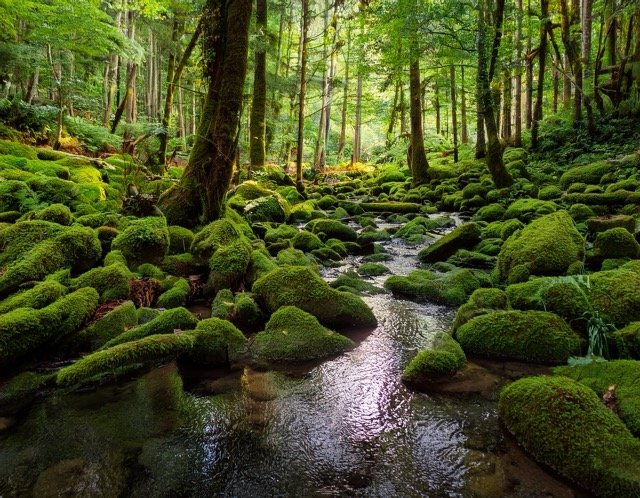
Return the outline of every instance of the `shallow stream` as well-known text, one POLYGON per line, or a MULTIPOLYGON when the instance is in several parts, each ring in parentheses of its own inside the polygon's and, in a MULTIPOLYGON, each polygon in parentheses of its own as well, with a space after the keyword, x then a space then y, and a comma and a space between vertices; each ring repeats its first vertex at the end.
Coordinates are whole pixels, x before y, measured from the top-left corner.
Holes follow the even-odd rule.
MULTIPOLYGON (((454 311, 447 307, 417 304, 384 294, 365 298, 380 322, 376 330, 356 338, 356 349, 318 365, 305 366, 284 372, 259 372, 248 369, 230 373, 212 372, 194 382, 189 375, 183 384, 175 363, 152 370, 140 378, 87 392, 57 393, 32 406, 11 429, 0 432, 0 496, 132 496, 136 497, 189 496, 299 496, 560 497, 583 496, 532 461, 504 433, 497 422, 497 388, 483 394, 467 395, 424 394, 410 390, 399 380, 403 368, 420 349, 426 348, 435 332, 448 329, 454 311)), ((416 250, 393 240, 385 244, 395 259, 385 264, 396 274, 406 274, 416 266, 416 250)), ((357 259, 347 261, 339 272, 359 263, 357 259)), ((328 270, 325 275, 329 279, 339 270, 328 270)), ((381 286, 385 276, 373 280, 381 286)))

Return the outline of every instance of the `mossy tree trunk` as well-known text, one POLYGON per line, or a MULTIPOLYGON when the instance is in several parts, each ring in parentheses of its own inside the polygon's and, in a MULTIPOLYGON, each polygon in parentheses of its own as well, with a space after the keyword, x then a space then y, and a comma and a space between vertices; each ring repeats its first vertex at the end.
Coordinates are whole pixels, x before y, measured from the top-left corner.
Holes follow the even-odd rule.
POLYGON ((205 74, 209 81, 203 112, 187 167, 179 184, 166 191, 159 200, 158 204, 167 217, 169 224, 189 226, 219 218, 223 209, 224 199, 231 180, 236 153, 238 132, 243 98, 243 89, 247 66, 250 21, 252 6, 251 0, 207 0, 203 13, 203 46, 205 74))
POLYGON ((297 146, 296 167, 296 188, 300 191, 304 190, 302 174, 302 169, 304 142, 304 121, 306 89, 307 81, 308 38, 309 20, 309 0, 302 0, 302 27, 301 40, 300 73, 299 101, 297 146))
POLYGON ((421 79, 419 61, 419 53, 417 47, 417 41, 414 40, 411 47, 409 79, 410 85, 410 106, 411 140, 410 144, 411 154, 411 164, 409 165, 413 176, 413 185, 419 185, 429 181, 428 171, 429 165, 426 156, 423 133, 421 91, 421 79))
POLYGON ((487 71, 486 36, 485 13, 483 8, 479 8, 478 38, 477 42, 478 54, 478 66, 477 87, 479 105, 484 121, 487 136, 486 163, 496 187, 501 188, 512 186, 513 181, 504 164, 502 157, 502 148, 498 136, 498 130, 492 93, 490 85, 492 73, 491 69, 495 70, 496 64, 493 59, 497 57, 500 42, 502 17, 504 10, 504 0, 499 0, 495 18, 496 31, 492 48, 492 59, 489 72, 487 71))
POLYGON ((255 53, 253 94, 250 117, 250 166, 251 170, 263 167, 265 163, 266 149, 266 113, 267 95, 266 72, 267 26, 267 4, 266 0, 257 0, 256 5, 256 19, 257 29, 259 33, 255 53))
POLYGON ((548 18, 548 14, 549 0, 541 0, 541 16, 542 20, 540 28, 540 43, 538 53, 539 61, 538 86, 532 126, 532 148, 538 148, 539 123, 542 119, 542 109, 544 94, 544 81, 546 66, 547 44, 548 18))

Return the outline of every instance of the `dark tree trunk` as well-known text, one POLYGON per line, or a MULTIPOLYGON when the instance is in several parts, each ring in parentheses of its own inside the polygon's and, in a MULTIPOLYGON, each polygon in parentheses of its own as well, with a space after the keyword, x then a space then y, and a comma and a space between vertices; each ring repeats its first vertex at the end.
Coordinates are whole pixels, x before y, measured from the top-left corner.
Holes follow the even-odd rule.
POLYGON ((454 162, 458 163, 458 136, 457 113, 456 90, 455 69, 452 64, 450 67, 450 80, 451 96, 452 118, 452 128, 454 151, 454 162))
POLYGON ((464 69, 464 65, 460 65, 461 73, 461 87, 460 91, 461 97, 461 140, 462 144, 467 144, 469 141, 468 127, 467 118, 467 112, 466 93, 465 86, 464 69))
POLYGON ((298 129, 296 165, 296 186, 299 191, 303 191, 302 165, 303 159, 304 137, 304 121, 306 89, 307 81, 308 36, 309 22, 309 0, 302 0, 302 19, 301 48, 300 81, 299 96, 298 129))
POLYGON ((267 28, 267 0, 256 0, 256 19, 257 29, 260 34, 255 52, 254 77, 253 93, 250 117, 250 169, 260 168, 264 166, 266 157, 266 109, 267 99, 266 66, 267 28))
POLYGON ((251 0, 207 0, 203 13, 203 51, 205 55, 205 74, 209 81, 202 117, 188 164, 179 184, 171 188, 162 195, 158 204, 165 214, 169 224, 188 226, 217 219, 222 213, 225 195, 231 180, 236 153, 238 132, 242 107, 244 82, 246 77, 250 21, 252 6, 251 0))
POLYGON ((542 109, 544 94, 544 83, 546 63, 547 47, 548 15, 549 0, 541 0, 541 15, 542 21, 540 27, 540 43, 538 53, 538 70, 537 93, 532 126, 532 147, 537 149, 538 145, 539 123, 542 118, 542 109))
POLYGON ((419 185, 429 181, 428 172, 429 167, 424 146, 422 122, 421 95, 421 81, 418 54, 416 49, 413 46, 411 50, 410 75, 410 109, 411 131, 411 162, 410 166, 413 176, 413 185, 419 185))

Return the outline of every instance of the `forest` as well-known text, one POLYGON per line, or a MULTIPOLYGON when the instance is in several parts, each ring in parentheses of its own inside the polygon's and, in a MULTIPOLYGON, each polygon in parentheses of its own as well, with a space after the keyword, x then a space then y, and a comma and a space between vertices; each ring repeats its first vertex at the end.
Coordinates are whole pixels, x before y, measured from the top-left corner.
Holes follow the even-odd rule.
POLYGON ((233 497, 310 496, 537 498, 640 497, 640 3, 627 0, 0 0, 0 497, 233 497))

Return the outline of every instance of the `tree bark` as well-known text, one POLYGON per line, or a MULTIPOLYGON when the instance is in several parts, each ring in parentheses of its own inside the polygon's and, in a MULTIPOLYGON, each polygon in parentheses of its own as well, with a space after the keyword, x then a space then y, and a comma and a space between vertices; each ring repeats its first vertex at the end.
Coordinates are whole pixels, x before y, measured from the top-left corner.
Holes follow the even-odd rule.
POLYGON ((461 87, 460 91, 461 97, 461 143, 466 145, 469 141, 468 127, 467 118, 467 110, 466 95, 464 73, 464 65, 460 65, 461 75, 461 87))
POLYGON ((266 115, 267 95, 266 72, 267 24, 267 0, 256 0, 256 23, 259 37, 256 41, 257 46, 255 51, 254 60, 254 77, 253 92, 250 119, 250 163, 249 178, 252 169, 261 168, 264 166, 266 157, 266 115))
POLYGON ((299 192, 304 190, 302 174, 303 153, 304 145, 304 135, 305 103, 307 80, 308 37, 309 21, 309 0, 302 0, 302 15, 301 52, 299 99, 298 127, 296 166, 296 186, 299 192))
POLYGON ((450 67, 450 80, 451 96, 452 118, 452 128, 454 151, 454 162, 457 163, 458 161, 458 136, 457 113, 456 90, 455 68, 453 64, 450 67))
POLYGON ((517 64, 515 69, 514 84, 514 94, 513 98, 514 104, 514 125, 513 145, 516 147, 522 147, 522 74, 521 70, 522 66, 522 27, 523 9, 522 0, 516 0, 516 29, 515 36, 516 56, 517 64))
POLYGON ((350 25, 347 29, 347 46, 345 64, 345 75, 343 93, 343 97, 341 115, 341 126, 337 152, 338 161, 342 160, 346 143, 347 112, 348 106, 349 85, 350 81, 349 77, 350 75, 351 41, 351 28, 350 25))
POLYGON ((525 103, 525 128, 530 129, 532 124, 533 116, 533 66, 532 39, 531 16, 531 2, 528 0, 527 4, 528 20, 527 38, 526 57, 526 72, 525 76, 526 80, 525 103))
MULTIPOLYGON (((416 47, 412 46, 411 51, 410 74, 410 109, 411 131, 411 164, 409 165, 413 175, 413 187, 429 181, 428 171, 429 165, 426 156, 424 145, 422 122, 421 95, 421 80, 419 62, 419 54, 416 47)), ((412 45, 416 45, 416 41, 412 45)))
POLYGON ((541 14, 540 37, 540 43, 538 53, 538 57, 539 61, 538 68, 537 94, 532 125, 532 146, 534 149, 538 147, 539 121, 542 120, 542 109, 544 94, 544 83, 546 62, 547 50, 547 34, 549 23, 548 14, 549 0, 541 0, 541 14))
POLYGON ((171 188, 162 195, 158 202, 169 223, 189 226, 214 220, 222 214, 225 196, 231 180, 237 149, 237 142, 243 98, 243 90, 247 67, 250 22, 252 6, 251 0, 207 0, 204 10, 203 50, 205 62, 205 73, 209 82, 203 113, 188 164, 178 185, 171 188))

